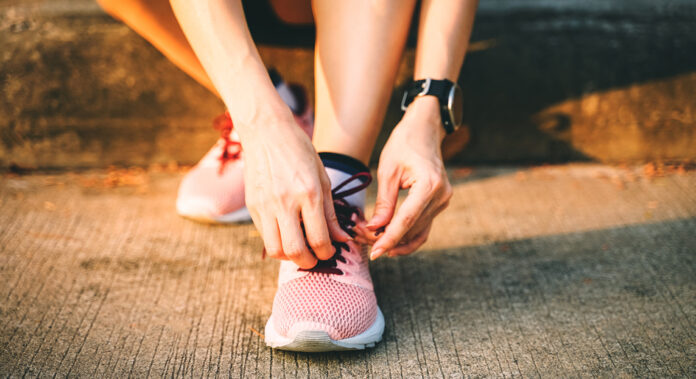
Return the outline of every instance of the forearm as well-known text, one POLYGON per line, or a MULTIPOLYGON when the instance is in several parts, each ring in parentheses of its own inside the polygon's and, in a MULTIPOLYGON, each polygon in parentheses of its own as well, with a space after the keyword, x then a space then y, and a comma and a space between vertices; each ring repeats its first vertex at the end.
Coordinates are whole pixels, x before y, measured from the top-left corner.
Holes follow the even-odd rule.
POLYGON ((478 0, 424 0, 422 4, 414 76, 415 80, 425 78, 457 80, 469 42, 478 0))
MULTIPOLYGON (((421 8, 419 32, 414 73, 414 79, 418 80, 427 78, 438 79, 448 79, 456 82, 461 68, 468 45, 478 0, 424 0, 421 8)), ((404 116, 404 124, 416 129, 416 133, 422 133, 436 137, 438 142, 443 140, 446 134, 441 122, 440 105, 437 99, 431 96, 422 96, 415 99, 408 108, 404 116)))
MULTIPOLYGON (((424 243, 429 233, 434 217, 447 207, 452 191, 442 159, 441 144, 446 132, 441 119, 441 105, 437 96, 417 96, 408 106, 403 117, 391 134, 381 153, 378 173, 378 193, 373 217, 365 227, 372 232, 385 228, 380 236, 376 236, 370 258, 374 259, 388 252, 389 256, 410 254, 424 243), (409 188, 408 195, 397 209, 398 190, 409 188)), ((446 79, 456 81, 466 52, 478 0, 422 0, 414 79, 446 79)))
POLYGON ((287 125, 292 118, 292 114, 275 90, 249 33, 240 0, 170 0, 173 10, 186 36, 229 111, 234 121, 243 143, 268 131, 275 125, 287 125))

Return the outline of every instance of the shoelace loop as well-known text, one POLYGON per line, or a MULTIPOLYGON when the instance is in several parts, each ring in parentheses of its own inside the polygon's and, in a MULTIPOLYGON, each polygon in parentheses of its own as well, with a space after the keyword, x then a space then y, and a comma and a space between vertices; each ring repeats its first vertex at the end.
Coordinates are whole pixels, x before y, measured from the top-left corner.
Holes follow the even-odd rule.
POLYGON ((225 113, 215 118, 213 122, 213 127, 220 132, 220 138, 222 138, 224 142, 222 153, 219 159, 221 163, 219 170, 219 174, 222 174, 225 166, 228 161, 239 159, 241 155, 242 148, 240 142, 231 139, 231 133, 234 127, 230 114, 226 111, 225 113))
MULTIPOLYGON (((368 187, 372 179, 370 172, 359 172, 342 182, 332 189, 332 195, 335 211, 339 226, 353 238, 357 234, 351 229, 355 226, 355 222, 351 219, 354 214, 362 218, 362 212, 359 208, 348 203, 345 198, 362 190, 368 187), (342 189, 355 180, 359 180, 360 184, 349 189, 341 191, 342 189)), ((342 251, 349 251, 349 247, 347 243, 332 240, 332 244, 336 251, 334 255, 327 260, 319 260, 313 268, 309 269, 297 269, 301 271, 330 274, 343 275, 343 271, 337 268, 338 262, 346 263, 346 258, 342 255, 342 251)), ((302 226, 304 232, 304 223, 302 226)), ((312 251, 311 247, 307 246, 312 251)))

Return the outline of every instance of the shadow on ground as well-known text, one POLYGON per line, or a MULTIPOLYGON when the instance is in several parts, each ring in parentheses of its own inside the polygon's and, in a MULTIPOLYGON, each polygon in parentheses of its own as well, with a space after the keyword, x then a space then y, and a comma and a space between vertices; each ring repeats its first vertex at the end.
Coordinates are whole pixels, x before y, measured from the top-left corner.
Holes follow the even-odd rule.
POLYGON ((212 228, 173 216, 179 173, 143 173, 133 184, 114 188, 100 182, 111 173, 9 176, 0 181, 0 332, 0 372, 13 376, 204 376, 208 375, 353 377, 488 376, 696 376, 696 256, 694 174, 689 172, 651 179, 637 179, 621 188, 595 175, 599 169, 615 175, 620 171, 606 167, 564 167, 529 171, 523 181, 512 175, 479 173, 489 179, 464 181, 457 185, 450 208, 437 219, 424 251, 406 258, 377 260, 371 267, 379 303, 387 319, 384 340, 374 349, 362 352, 308 355, 270 351, 259 336, 270 313, 276 286, 278 262, 261 259, 262 242, 251 224, 212 228))
POLYGON ((696 246, 696 236, 688 232, 696 226, 696 218, 502 242, 436 251, 425 251, 411 257, 379 261, 372 266, 378 299, 387 321, 384 340, 376 349, 365 352, 322 354, 315 355, 273 352, 273 363, 281 364, 287 374, 303 375, 307 372, 333 374, 411 376, 526 376, 605 376, 627 375, 632 376, 691 376, 696 374, 696 360, 693 355, 696 314, 696 262, 692 246, 696 246))

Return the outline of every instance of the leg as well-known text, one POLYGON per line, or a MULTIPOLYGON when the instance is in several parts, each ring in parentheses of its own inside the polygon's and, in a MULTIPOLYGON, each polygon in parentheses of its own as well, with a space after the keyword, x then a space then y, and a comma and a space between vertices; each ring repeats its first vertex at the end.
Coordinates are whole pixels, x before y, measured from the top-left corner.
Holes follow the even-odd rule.
POLYGON ((315 58, 316 99, 317 109, 314 142, 317 151, 330 151, 355 157, 364 163, 368 161, 384 117, 406 40, 416 0, 391 0, 379 1, 357 0, 353 1, 315 0, 313 4, 317 29, 317 40, 315 58))
MULTIPOLYGON (((121 20, 166 56, 169 60, 199 83, 217 95, 217 92, 194 52, 180 27, 171 7, 169 0, 97 0, 105 11, 114 17, 121 20)), ((308 0, 273 0, 271 5, 279 18, 287 23, 312 23, 311 12, 308 0)))
MULTIPOLYGON (((315 150, 340 154, 322 154, 322 163, 333 186, 339 186, 354 176, 370 170, 361 163, 368 160, 390 96, 413 10, 414 0, 314 0, 317 40, 315 59, 315 75, 318 113, 314 142, 315 150)), ((300 351, 328 351, 348 348, 359 349, 373 347, 381 338, 384 327, 384 318, 377 304, 368 267, 368 263, 363 254, 365 246, 355 240, 344 244, 334 238, 337 247, 333 256, 305 274, 298 275, 298 266, 291 262, 281 262, 278 289, 271 316, 265 330, 267 345, 280 349, 300 351), (335 288, 346 296, 336 296, 331 288, 335 288)), ((341 223, 348 228, 346 222, 356 216, 355 212, 345 215, 346 203, 359 214, 365 202, 364 176, 346 187, 359 191, 344 197, 338 192, 332 195, 341 223)), ((316 229, 303 218, 306 232, 311 235, 316 229)))
POLYGON ((217 93, 212 83, 189 44, 176 19, 170 5, 169 0, 97 0, 103 9, 112 16, 121 20, 150 43, 161 52, 173 63, 199 83, 217 95, 217 93))

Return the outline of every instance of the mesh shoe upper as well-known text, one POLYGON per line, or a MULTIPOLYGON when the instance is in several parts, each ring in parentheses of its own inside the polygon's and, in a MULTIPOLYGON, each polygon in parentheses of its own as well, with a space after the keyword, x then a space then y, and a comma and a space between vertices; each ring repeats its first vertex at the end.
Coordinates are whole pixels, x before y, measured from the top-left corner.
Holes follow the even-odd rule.
POLYGON ((177 208, 181 209, 187 207, 196 208, 197 213, 204 214, 214 217, 233 212, 245 206, 244 197, 243 164, 242 159, 229 160, 222 165, 221 158, 226 142, 221 138, 194 168, 185 175, 179 187, 177 202, 177 208))
MULTIPOLYGON (((345 243, 334 243, 338 253, 331 260, 319 262, 314 269, 303 270, 289 260, 281 263, 277 292, 274 300, 272 313, 273 325, 278 334, 290 338, 302 331, 324 331, 334 340, 340 340, 356 336, 367 330, 377 320, 378 308, 368 267, 367 251, 363 246, 353 241, 345 243)), ((334 193, 334 200, 339 224, 350 234, 350 227, 362 218, 361 211, 340 200, 341 193, 334 193)))
POLYGON ((325 330, 333 340, 340 340, 357 335, 368 329, 373 323, 377 316, 377 305, 374 291, 357 285, 345 283, 334 279, 336 275, 320 273, 307 273, 305 276, 291 280, 279 286, 273 305, 273 316, 274 326, 279 334, 288 336, 304 330, 325 330))

